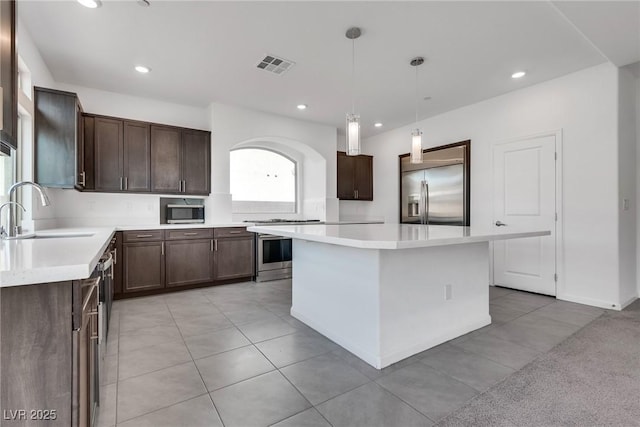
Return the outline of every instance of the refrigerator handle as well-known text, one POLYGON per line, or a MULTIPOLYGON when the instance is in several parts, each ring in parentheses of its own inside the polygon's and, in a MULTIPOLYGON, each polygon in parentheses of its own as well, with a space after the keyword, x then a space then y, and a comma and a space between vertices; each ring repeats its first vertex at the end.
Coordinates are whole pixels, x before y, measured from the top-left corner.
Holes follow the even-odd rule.
POLYGON ((425 224, 429 226, 429 215, 430 207, 429 202, 430 204, 429 197, 429 185, 427 181, 425 181, 425 224))
POLYGON ((421 224, 425 224, 428 225, 429 221, 429 188, 428 183, 425 179, 421 181, 420 198, 420 204, 419 208, 420 210, 419 215, 421 224))

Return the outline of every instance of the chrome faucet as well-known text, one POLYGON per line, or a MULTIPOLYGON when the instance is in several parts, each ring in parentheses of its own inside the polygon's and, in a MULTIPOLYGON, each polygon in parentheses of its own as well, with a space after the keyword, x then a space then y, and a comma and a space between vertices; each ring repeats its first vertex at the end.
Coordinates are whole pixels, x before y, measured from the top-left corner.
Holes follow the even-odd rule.
MULTIPOLYGON (((16 205, 19 206, 26 213, 26 209, 21 204, 17 202, 10 201, 0 205, 0 215, 1 217, 2 209, 6 206, 12 205, 16 205)), ((1 227, 0 225, 0 238, 2 239, 6 239, 10 236, 7 232, 7 230, 3 224, 1 227)), ((7 221, 7 227, 10 231, 11 227, 9 223, 11 214, 11 210, 10 210, 7 216, 8 220, 7 221)))
MULTIPOLYGON (((10 199, 13 192, 18 188, 27 185, 34 187, 38 192, 40 196, 42 206, 49 206, 50 202, 48 197, 44 188, 38 184, 31 181, 21 181, 14 184, 9 188, 8 193, 10 199)), ((16 231, 17 227, 15 226, 16 220, 12 210, 10 208, 8 218, 8 230, 4 233, 8 233, 8 237, 15 237, 17 233, 16 231)), ((22 209, 24 209, 21 204, 22 209)))

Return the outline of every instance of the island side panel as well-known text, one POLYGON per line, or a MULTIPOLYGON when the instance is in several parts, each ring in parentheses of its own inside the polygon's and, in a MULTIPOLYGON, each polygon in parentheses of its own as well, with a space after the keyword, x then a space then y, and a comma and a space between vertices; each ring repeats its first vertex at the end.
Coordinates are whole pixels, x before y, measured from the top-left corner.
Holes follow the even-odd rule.
POLYGON ((491 323, 489 312, 489 242, 475 243, 411 249, 381 251, 380 267, 381 285, 381 367, 386 366, 491 323), (446 294, 446 285, 451 285, 449 300, 446 294))
POLYGON ((1 288, 0 312, 2 340, 0 344, 0 359, 2 375, 1 390, 3 415, 0 423, 1 427, 28 426, 63 426, 67 427, 71 425, 72 359, 71 346, 72 324, 72 302, 71 281, 45 284, 1 288), (31 419, 42 417, 44 413, 30 413, 31 410, 55 410, 55 420, 31 419), (26 410, 25 418, 13 412, 13 419, 7 412, 11 411, 26 410))
POLYGON ((332 340, 375 367, 380 349, 379 301, 379 250, 361 249, 293 239, 292 315, 320 333, 332 340))

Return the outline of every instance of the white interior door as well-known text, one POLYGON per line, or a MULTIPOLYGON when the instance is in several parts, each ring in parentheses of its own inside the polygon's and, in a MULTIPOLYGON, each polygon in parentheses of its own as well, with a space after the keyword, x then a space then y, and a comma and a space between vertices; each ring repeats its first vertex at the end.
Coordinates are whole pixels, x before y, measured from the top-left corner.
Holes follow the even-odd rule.
POLYGON ((556 295, 556 143, 555 135, 546 135, 497 145, 493 149, 494 181, 494 227, 502 227, 527 230, 551 230, 551 235, 547 236, 494 242, 493 264, 494 284, 506 287, 550 295, 556 295))

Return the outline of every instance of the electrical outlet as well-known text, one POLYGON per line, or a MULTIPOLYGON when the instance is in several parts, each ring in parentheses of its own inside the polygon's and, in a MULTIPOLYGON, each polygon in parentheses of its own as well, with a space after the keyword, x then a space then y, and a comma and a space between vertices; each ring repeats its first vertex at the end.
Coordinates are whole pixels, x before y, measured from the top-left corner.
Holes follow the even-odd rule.
POLYGON ((445 284, 445 300, 451 300, 452 298, 452 286, 451 284, 447 284, 446 286, 445 284))
POLYGON ((628 211, 630 208, 630 200, 626 198, 624 198, 623 201, 623 209, 624 211, 628 211))

